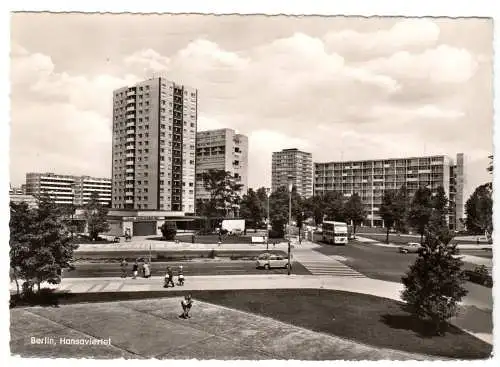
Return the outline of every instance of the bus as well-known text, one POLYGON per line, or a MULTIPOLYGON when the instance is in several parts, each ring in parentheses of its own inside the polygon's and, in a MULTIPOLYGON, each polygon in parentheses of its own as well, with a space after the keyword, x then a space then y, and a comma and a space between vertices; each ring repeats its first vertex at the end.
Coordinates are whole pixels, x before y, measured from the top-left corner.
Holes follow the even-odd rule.
POLYGON ((337 245, 346 245, 348 242, 348 228, 347 223, 342 222, 328 221, 323 221, 322 231, 323 237, 323 242, 337 245))

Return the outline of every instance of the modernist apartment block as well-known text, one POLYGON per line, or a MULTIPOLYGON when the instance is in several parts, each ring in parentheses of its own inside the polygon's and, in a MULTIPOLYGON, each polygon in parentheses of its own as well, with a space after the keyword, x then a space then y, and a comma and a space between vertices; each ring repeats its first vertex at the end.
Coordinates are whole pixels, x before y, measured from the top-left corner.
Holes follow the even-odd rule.
POLYGON ((112 202, 112 209, 149 210, 194 213, 195 189, 195 152, 197 121, 197 90, 169 81, 162 77, 155 77, 130 86, 113 91, 113 116, 112 179, 113 183, 112 202))
POLYGON ((297 193, 304 197, 309 197, 313 195, 313 169, 312 154, 300 151, 294 148, 295 149, 285 149, 279 152, 274 152, 272 156, 272 191, 276 191, 281 186, 288 187, 289 177, 292 177, 292 181, 297 191, 297 193))
POLYGON ((204 188, 204 184, 201 175, 211 169, 220 170, 224 170, 231 173, 237 182, 243 185, 240 194, 243 195, 248 191, 248 139, 246 135, 237 134, 233 129, 217 129, 219 130, 201 131, 197 133, 196 154, 196 199, 200 199, 205 200, 209 199, 209 194, 204 188))
POLYGON ((52 173, 26 173, 26 186, 25 193, 36 197, 43 193, 47 194, 54 200, 56 204, 73 204, 79 206, 87 204, 93 192, 98 192, 99 203, 108 207, 111 203, 111 180, 107 178, 99 178, 87 176, 60 175, 52 173))
POLYGON ((459 152, 454 163, 450 157, 444 155, 394 159, 340 162, 315 163, 314 195, 321 195, 329 191, 339 192, 346 196, 357 193, 361 196, 367 215, 367 219, 364 224, 372 226, 382 226, 383 222, 378 213, 384 191, 398 189, 405 184, 411 196, 421 186, 426 186, 433 190, 442 185, 450 201, 450 207, 449 224, 451 229, 461 229, 464 211, 463 193, 464 183, 464 155, 459 152))

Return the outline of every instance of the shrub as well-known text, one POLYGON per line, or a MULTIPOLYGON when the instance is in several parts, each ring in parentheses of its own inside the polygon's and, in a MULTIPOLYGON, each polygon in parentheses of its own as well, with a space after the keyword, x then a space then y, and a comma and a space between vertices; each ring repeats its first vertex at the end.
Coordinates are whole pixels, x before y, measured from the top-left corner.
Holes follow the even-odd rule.
POLYGON ((165 240, 174 240, 176 236, 177 232, 177 230, 175 222, 164 222, 160 229, 165 240))

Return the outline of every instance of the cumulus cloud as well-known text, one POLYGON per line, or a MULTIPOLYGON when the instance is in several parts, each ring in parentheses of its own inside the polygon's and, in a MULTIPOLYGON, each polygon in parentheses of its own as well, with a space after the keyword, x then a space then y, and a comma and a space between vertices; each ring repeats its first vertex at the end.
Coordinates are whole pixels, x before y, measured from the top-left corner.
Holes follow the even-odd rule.
POLYGON ((363 66, 372 71, 407 79, 427 79, 433 83, 464 83, 473 77, 477 70, 478 66, 478 62, 476 57, 466 50, 446 45, 439 45, 438 47, 426 50, 420 53, 414 54, 407 51, 399 51, 386 58, 380 58, 368 61, 363 66))
POLYGON ((405 48, 412 47, 428 47, 434 45, 438 40, 440 32, 440 28, 432 21, 427 19, 404 19, 399 21, 389 29, 369 32, 361 32, 354 30, 345 30, 330 32, 325 35, 324 39, 329 48, 346 54, 355 53, 359 54, 364 53, 373 53, 377 54, 391 52, 405 48))
POLYGON ((138 67, 139 69, 141 68, 145 71, 163 71, 168 68, 170 61, 169 57, 164 57, 154 50, 150 49, 143 49, 132 54, 124 59, 124 62, 127 67, 134 68, 138 67))
POLYGON ((33 53, 21 43, 14 43, 11 51, 12 109, 12 173, 14 182, 20 182, 28 170, 47 170, 109 176, 112 101, 112 90, 139 81, 152 71, 165 71, 169 79, 197 88, 199 92, 198 130, 230 127, 249 136, 249 186, 270 185, 271 155, 273 151, 294 147, 312 152, 316 161, 380 158, 405 155, 466 153, 478 159, 489 154, 492 117, 485 106, 492 102, 491 91, 485 91, 485 67, 491 60, 491 49, 477 51, 454 40, 449 40, 432 19, 406 19, 372 31, 357 27, 320 34, 301 29, 257 42, 249 42, 237 35, 218 34, 192 29, 193 35, 168 52, 141 39, 140 43, 132 37, 125 51, 119 47, 109 50, 110 58, 116 61, 111 72, 100 71, 98 58, 88 66, 93 72, 67 68, 71 55, 57 55, 40 47, 33 53), (226 41, 233 38, 232 48, 226 41))

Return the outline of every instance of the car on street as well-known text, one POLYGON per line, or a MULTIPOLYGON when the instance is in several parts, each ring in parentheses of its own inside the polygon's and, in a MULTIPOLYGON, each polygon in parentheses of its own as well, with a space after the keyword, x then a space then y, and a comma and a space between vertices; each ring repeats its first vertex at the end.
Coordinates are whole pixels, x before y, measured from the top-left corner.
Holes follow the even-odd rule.
POLYGON ((411 242, 404 245, 400 246, 399 247, 399 252, 402 253, 406 254, 407 253, 418 253, 422 247, 423 246, 419 243, 411 242))
POLYGON ((256 265, 257 268, 271 269, 272 268, 287 268, 288 266, 288 260, 285 256, 271 253, 263 253, 257 258, 256 265))
POLYGON ((478 284, 491 288, 493 287, 493 281, 492 277, 491 272, 486 266, 482 265, 481 266, 477 266, 473 269, 467 268, 464 272, 467 279, 472 282, 478 284))

